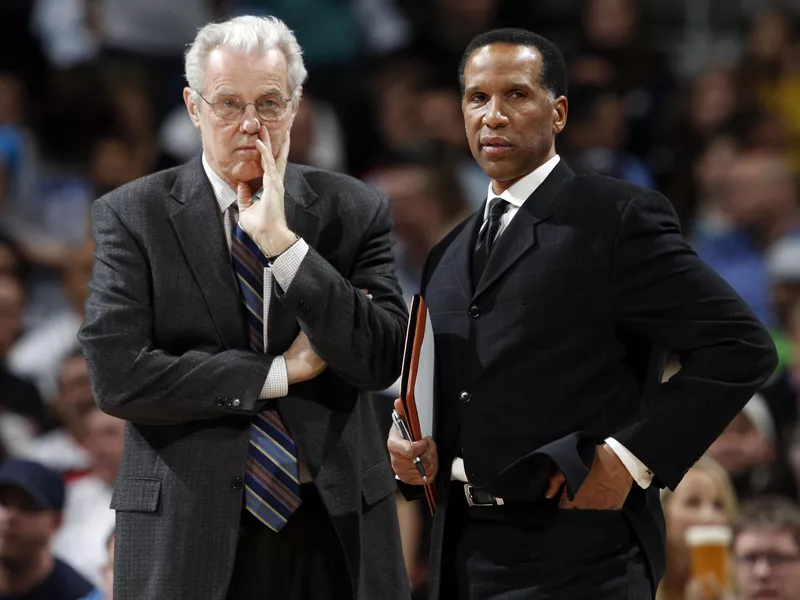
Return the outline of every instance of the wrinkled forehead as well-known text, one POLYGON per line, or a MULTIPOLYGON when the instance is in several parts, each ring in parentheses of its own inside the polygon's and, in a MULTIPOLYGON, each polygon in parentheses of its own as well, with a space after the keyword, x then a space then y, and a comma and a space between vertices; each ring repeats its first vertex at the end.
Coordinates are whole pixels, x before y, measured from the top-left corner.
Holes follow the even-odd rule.
POLYGON ((244 96, 257 96, 277 92, 288 97, 291 93, 288 76, 288 63, 281 49, 258 50, 251 53, 239 53, 223 48, 216 48, 208 54, 205 71, 205 91, 210 94, 230 94, 244 96))

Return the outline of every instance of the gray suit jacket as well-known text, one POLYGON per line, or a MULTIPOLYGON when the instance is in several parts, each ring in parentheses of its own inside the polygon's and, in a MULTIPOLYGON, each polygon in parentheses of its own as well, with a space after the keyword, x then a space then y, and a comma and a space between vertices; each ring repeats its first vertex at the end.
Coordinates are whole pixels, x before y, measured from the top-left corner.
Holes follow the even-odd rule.
MULTIPOLYGON (((246 323, 216 200, 199 158, 183 166, 139 179, 97 200, 94 206, 95 265, 80 339, 86 355, 97 402, 102 410, 127 420, 124 462, 111 504, 117 514, 116 600, 224 600, 231 576, 243 507, 243 480, 250 417, 265 405, 258 397, 274 356, 248 352, 246 323)), ((407 313, 394 272, 389 201, 354 178, 290 164, 285 179, 287 220, 291 228, 308 242, 310 249, 286 294, 276 284, 268 322, 270 347, 282 353, 303 328, 329 368, 312 381, 290 387, 289 395, 275 402, 313 476, 341 540, 357 598, 383 600, 409 597, 393 498, 395 483, 384 452, 384 432, 377 431, 374 410, 360 391, 384 389, 398 377, 407 313), (368 289, 375 299, 369 301, 358 289, 368 289)))

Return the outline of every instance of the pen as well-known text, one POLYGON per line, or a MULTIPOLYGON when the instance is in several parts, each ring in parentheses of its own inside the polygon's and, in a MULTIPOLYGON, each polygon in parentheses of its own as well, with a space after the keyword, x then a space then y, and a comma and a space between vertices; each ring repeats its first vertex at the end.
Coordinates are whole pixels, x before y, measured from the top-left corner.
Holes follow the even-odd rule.
MULTIPOLYGON (((405 440, 411 441, 411 437, 402 418, 400 416, 396 409, 393 409, 392 413, 392 417, 394 424, 398 431, 405 440)), ((419 457, 414 457, 413 461, 424 482, 427 484, 427 478, 423 463, 422 462, 419 457)))

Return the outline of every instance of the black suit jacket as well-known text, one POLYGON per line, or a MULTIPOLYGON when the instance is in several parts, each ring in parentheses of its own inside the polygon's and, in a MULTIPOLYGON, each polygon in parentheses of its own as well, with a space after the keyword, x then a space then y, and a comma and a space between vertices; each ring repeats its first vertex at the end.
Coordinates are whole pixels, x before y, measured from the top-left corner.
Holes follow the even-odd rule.
POLYGON ((462 447, 467 476, 473 484, 509 501, 534 501, 542 498, 549 476, 556 468, 566 474, 568 491, 574 494, 588 473, 596 445, 612 435, 655 473, 654 485, 645 491, 635 485, 624 508, 647 554, 655 581, 662 577, 665 559, 664 527, 657 487, 673 488, 776 367, 776 354, 770 337, 745 304, 683 241, 671 203, 658 193, 602 176, 575 176, 562 159, 538 189, 525 202, 497 242, 480 282, 471 281, 471 257, 483 216, 482 209, 449 234, 431 253, 423 278, 423 290, 430 312, 436 340, 438 400, 436 436, 440 455, 440 472, 437 479, 441 510, 437 512, 432 545, 432 587, 436 596, 451 462, 462 447), (678 353, 684 368, 667 383, 660 383, 662 349, 678 353))
POLYGON ((219 208, 199 157, 184 166, 154 174, 118 189, 94 203, 95 264, 81 338, 98 404, 104 411, 127 420, 124 458, 111 506, 118 512, 114 596, 120 600, 225 600, 232 572, 244 501, 243 480, 251 417, 266 404, 258 397, 275 356, 286 350, 302 328, 329 367, 314 380, 293 386, 276 404, 312 474, 341 541, 356 597, 377 600, 408 598, 409 593, 399 539, 393 493, 396 489, 372 407, 361 390, 386 388, 399 374, 407 312, 394 272, 390 210, 387 199, 351 177, 290 164, 285 175, 285 202, 288 225, 311 246, 287 292, 274 285, 268 327, 270 354, 249 352, 246 320, 224 234, 219 208), (370 301, 359 289, 368 289, 375 299, 370 301))

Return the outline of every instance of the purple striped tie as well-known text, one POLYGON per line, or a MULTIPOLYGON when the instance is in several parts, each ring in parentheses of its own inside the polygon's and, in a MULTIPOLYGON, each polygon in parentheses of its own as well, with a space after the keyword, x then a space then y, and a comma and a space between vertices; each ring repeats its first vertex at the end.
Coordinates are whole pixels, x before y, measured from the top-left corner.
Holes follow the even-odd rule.
MULTIPOLYGON (((250 429, 250 441, 245 474, 245 507, 258 519, 275 531, 280 531, 300 504, 299 482, 295 443, 276 410, 265 408, 253 418, 250 429)), ((263 324, 263 310, 264 268, 268 265, 268 261, 253 240, 237 224, 232 240, 232 254, 234 267, 247 311, 250 336, 250 346, 253 351, 264 352, 263 324)))

